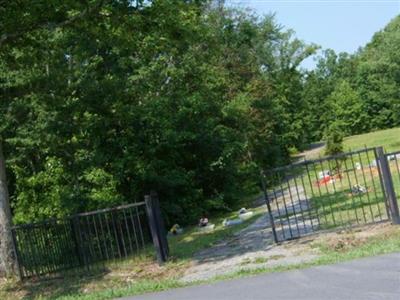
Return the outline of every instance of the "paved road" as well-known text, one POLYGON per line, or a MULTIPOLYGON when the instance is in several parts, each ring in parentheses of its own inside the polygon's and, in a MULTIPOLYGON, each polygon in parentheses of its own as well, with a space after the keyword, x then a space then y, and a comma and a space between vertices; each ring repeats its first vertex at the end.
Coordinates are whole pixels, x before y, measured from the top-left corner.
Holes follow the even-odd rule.
POLYGON ((289 299, 301 300, 320 299, 358 299, 362 300, 373 299, 400 299, 400 253, 362 259, 334 265, 315 267, 307 269, 287 272, 267 274, 227 281, 218 282, 213 284, 170 290, 165 292, 149 294, 123 299, 140 300, 209 300, 213 299, 222 300, 289 299))

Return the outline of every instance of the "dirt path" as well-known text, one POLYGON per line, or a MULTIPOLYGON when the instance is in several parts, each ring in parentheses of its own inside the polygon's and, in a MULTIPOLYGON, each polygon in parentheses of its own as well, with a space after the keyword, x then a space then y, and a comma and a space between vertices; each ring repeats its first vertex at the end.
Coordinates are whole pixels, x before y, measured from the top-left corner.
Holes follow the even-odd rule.
POLYGON ((295 162, 297 162, 305 160, 309 160, 318 158, 318 156, 323 154, 323 151, 325 147, 325 142, 315 142, 317 143, 312 143, 308 149, 302 152, 295 155, 295 162))
POLYGON ((269 266, 296 264, 313 260, 318 255, 309 251, 302 251, 302 247, 291 248, 284 245, 278 245, 274 244, 272 234, 267 216, 265 215, 258 219, 251 225, 234 235, 231 239, 225 240, 210 248, 203 250, 195 255, 193 264, 184 274, 182 281, 192 281, 208 279, 216 276, 234 272, 243 269, 257 268, 269 266))
POLYGON ((391 236, 394 232, 398 232, 398 228, 387 222, 378 224, 368 225, 350 230, 344 230, 333 232, 328 232, 324 231, 303 237, 298 239, 285 242, 278 245, 273 242, 272 235, 266 221, 265 216, 261 217, 248 227, 236 234, 233 238, 223 241, 213 247, 204 250, 195 255, 193 263, 186 271, 181 280, 185 282, 210 279, 216 276, 221 275, 228 274, 242 270, 264 268, 270 268, 275 266, 294 265, 314 261, 322 255, 319 249, 316 245, 325 245, 331 249, 339 253, 363 245, 370 237, 379 236, 391 236))

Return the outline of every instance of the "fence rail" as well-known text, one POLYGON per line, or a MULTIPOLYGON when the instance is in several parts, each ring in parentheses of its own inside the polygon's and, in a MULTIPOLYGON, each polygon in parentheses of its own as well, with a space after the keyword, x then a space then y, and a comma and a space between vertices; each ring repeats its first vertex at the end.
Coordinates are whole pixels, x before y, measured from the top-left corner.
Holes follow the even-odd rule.
POLYGON ((16 252, 19 264, 19 270, 21 278, 44 275, 84 267, 88 269, 100 262, 124 258, 138 254, 153 243, 149 227, 145 201, 113 208, 77 214, 63 219, 51 219, 36 223, 13 226, 12 232, 16 248, 16 252))

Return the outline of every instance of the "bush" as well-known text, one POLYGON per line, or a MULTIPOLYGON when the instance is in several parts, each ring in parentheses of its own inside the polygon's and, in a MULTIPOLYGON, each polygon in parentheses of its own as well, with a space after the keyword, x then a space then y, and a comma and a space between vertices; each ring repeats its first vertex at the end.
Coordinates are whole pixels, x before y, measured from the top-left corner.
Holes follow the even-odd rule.
POLYGON ((327 155, 335 155, 343 152, 343 139, 344 137, 342 132, 341 127, 338 123, 332 123, 328 128, 325 133, 326 148, 325 153, 327 155))

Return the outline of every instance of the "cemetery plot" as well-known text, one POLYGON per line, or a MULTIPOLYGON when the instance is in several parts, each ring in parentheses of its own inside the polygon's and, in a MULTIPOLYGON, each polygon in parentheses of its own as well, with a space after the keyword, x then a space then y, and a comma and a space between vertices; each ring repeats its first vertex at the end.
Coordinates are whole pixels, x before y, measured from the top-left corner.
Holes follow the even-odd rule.
MULTIPOLYGON (((271 223, 276 241, 292 239, 318 230, 374 223, 389 220, 389 211, 386 200, 381 171, 379 167, 376 148, 371 148, 326 158, 303 162, 272 170, 263 174, 264 190, 268 204, 271 223)), ((397 159, 390 163, 391 168, 400 167, 400 163, 396 165, 397 159)), ((400 171, 399 176, 399 187, 400 185, 400 171)))

